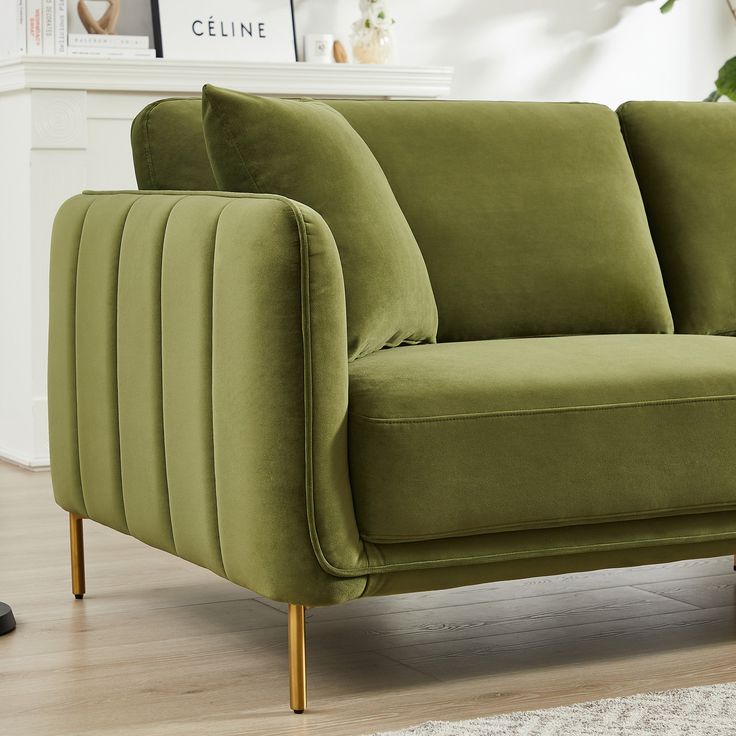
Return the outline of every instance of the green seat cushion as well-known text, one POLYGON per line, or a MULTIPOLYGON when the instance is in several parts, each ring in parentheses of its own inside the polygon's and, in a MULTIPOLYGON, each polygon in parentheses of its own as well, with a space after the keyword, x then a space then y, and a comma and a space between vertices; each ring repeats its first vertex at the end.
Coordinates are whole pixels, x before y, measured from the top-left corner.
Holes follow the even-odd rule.
POLYGON ((676 330, 683 333, 716 334, 736 333, 736 248, 733 243, 736 227, 736 105, 689 102, 628 102, 619 108, 619 116, 644 200, 665 282, 676 330))
POLYGON ((424 260, 410 228, 375 157, 344 117, 326 104, 311 100, 281 100, 251 96, 207 85, 203 92, 203 117, 206 145, 217 183, 222 190, 279 194, 311 206, 325 218, 336 240, 345 280, 349 358, 354 358, 391 345, 436 341, 437 309, 424 260))
POLYGON ((378 101, 331 101, 362 136, 381 165, 421 247, 430 274, 440 315, 438 341, 454 341, 537 335, 672 331, 671 318, 640 194, 615 113, 604 106, 590 104, 441 101, 378 101))
POLYGON ((145 107, 134 119, 131 130, 131 140, 135 173, 139 188, 143 190, 178 190, 211 191, 217 187, 207 154, 201 120, 201 98, 171 98, 154 102, 145 107))
POLYGON ((736 509, 736 476, 733 472, 733 449, 736 444, 736 341, 728 337, 676 335, 609 335, 484 341, 409 347, 377 353, 352 364, 350 371, 349 421, 350 475, 360 534, 369 541, 388 543, 736 509))

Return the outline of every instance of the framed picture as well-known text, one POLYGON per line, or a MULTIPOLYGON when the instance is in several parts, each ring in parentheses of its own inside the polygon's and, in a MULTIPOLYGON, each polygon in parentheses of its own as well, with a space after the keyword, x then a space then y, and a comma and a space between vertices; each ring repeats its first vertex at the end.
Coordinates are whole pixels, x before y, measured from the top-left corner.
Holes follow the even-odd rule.
POLYGON ((155 46, 158 57, 185 60, 219 60, 253 62, 296 62, 296 43, 292 0, 151 0, 155 46))

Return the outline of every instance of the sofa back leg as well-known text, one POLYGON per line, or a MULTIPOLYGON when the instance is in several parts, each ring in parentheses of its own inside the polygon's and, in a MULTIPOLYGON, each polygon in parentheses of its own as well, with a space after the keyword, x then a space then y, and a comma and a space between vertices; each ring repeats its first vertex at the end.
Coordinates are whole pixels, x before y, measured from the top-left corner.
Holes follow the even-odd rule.
POLYGON ((290 707, 297 714, 303 713, 307 706, 305 626, 305 606, 297 604, 289 604, 288 611, 288 641, 290 685, 290 707))
POLYGON ((83 532, 83 517, 74 513, 69 513, 70 537, 71 565, 72 591, 76 599, 82 599, 86 591, 85 582, 84 549, 83 532))

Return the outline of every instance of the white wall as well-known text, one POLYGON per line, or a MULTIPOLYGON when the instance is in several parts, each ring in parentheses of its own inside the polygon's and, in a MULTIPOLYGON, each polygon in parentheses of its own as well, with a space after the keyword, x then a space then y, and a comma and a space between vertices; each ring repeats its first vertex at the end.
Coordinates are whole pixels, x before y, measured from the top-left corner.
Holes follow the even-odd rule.
MULTIPOLYGON (((736 55, 736 24, 723 0, 681 0, 669 15, 660 15, 658 0, 392 0, 390 7, 397 22, 395 63, 411 65, 453 65, 456 71, 453 97, 462 98, 597 101, 614 107, 628 99, 701 99, 711 91, 718 68, 730 56, 736 55)), ((295 0, 297 33, 330 32, 348 41, 350 22, 359 16, 357 0, 295 0)))

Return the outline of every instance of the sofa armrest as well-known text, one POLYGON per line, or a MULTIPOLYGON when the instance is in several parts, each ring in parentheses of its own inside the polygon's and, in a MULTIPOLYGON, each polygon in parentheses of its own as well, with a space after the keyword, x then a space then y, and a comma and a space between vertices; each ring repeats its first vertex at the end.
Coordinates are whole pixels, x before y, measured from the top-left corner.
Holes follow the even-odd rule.
POLYGON ((347 451, 347 352, 343 280, 338 253, 328 226, 315 211, 279 196, 212 193, 124 192, 82 194, 63 204, 54 226, 51 257, 49 360, 49 418, 53 484, 57 502, 68 511, 83 515, 206 567, 275 600, 314 605, 336 603, 360 596, 365 586, 365 554, 357 531, 349 483, 347 451))

